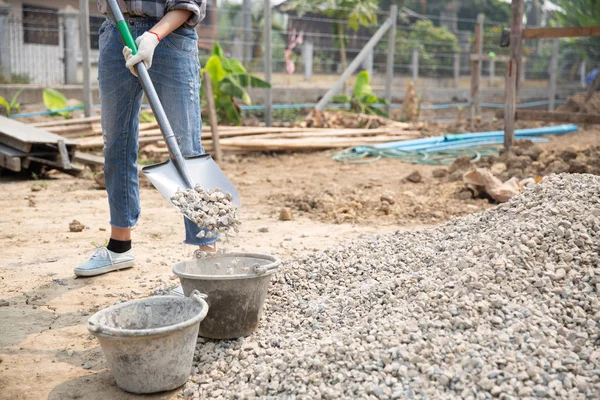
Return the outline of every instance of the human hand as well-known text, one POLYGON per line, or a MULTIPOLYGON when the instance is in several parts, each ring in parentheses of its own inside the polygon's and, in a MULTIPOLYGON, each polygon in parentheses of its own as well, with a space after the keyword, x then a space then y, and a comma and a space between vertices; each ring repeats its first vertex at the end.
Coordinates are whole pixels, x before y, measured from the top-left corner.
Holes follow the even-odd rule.
POLYGON ((136 77, 135 65, 143 61, 147 69, 151 68, 154 50, 159 43, 159 39, 158 35, 149 31, 144 33, 135 40, 138 48, 137 54, 133 55, 131 49, 126 46, 123 49, 123 54, 126 61, 126 66, 136 77))

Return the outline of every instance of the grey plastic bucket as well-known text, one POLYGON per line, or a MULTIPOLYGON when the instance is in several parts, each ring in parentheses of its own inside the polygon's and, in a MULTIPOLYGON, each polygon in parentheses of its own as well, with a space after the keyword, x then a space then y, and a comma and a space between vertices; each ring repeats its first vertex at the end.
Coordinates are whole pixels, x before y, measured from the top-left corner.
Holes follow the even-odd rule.
POLYGON ((197 341, 199 325, 208 313, 208 306, 201 294, 197 292, 190 292, 191 297, 169 296, 157 296, 124 303, 109 307, 94 314, 88 321, 88 330, 97 337, 107 360, 112 374, 120 388, 128 392, 137 393, 151 393, 175 389, 185 384, 190 375, 195 347, 197 341))
POLYGON ((262 312, 271 277, 277 271, 281 261, 275 257, 261 254, 243 253, 227 253, 219 256, 180 262, 174 266, 173 271, 180 279, 183 291, 186 296, 196 290, 206 295, 206 300, 210 308, 205 320, 201 324, 199 333, 202 337, 214 339, 234 339, 249 335, 257 329, 262 312))

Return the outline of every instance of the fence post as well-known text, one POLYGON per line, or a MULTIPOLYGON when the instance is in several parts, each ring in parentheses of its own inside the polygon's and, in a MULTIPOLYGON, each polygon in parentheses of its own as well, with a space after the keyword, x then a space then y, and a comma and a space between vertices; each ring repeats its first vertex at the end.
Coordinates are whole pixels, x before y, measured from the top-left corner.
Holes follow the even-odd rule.
POLYGON ((481 80, 483 48, 484 14, 481 13, 477 15, 477 24, 475 27, 475 52, 478 58, 472 62, 471 81, 471 103, 470 107, 471 125, 473 126, 475 117, 481 114, 480 100, 480 84, 481 80))
POLYGON ((232 57, 237 59, 239 60, 243 60, 244 58, 244 39, 239 37, 237 34, 233 39, 233 43, 231 53, 232 51, 232 57))
POLYGON ((11 38, 9 16, 11 11, 11 7, 8 4, 0 3, 0 38, 2 38, 0 41, 0 72, 10 81, 12 72, 11 69, 11 38))
POLYGON ((458 52, 454 54, 454 87, 457 88, 459 87, 460 73, 460 52, 459 54, 458 52))
POLYGON ((374 76, 373 75, 373 56, 374 58, 373 50, 371 50, 367 55, 363 63, 362 67, 368 72, 370 77, 374 76))
POLYGON ((79 11, 68 4, 60 13, 62 14, 64 29, 64 46, 65 84, 77 84, 77 56, 78 50, 77 35, 79 11))
POLYGON ((388 48, 386 64, 386 83, 385 98, 387 102, 386 111, 389 116, 391 110, 390 108, 392 100, 392 92, 394 69, 394 59, 396 30, 397 16, 398 12, 397 9, 397 5, 392 5, 390 9, 390 18, 392 18, 392 23, 389 34, 388 39, 388 48))
POLYGON ((312 41, 305 41, 302 47, 302 56, 304 71, 305 81, 310 82, 312 77, 313 67, 313 57, 314 47, 312 41))
POLYGON ((80 25, 79 23, 80 31, 80 45, 82 50, 83 92, 84 114, 87 117, 91 116, 92 107, 91 76, 90 51, 89 18, 89 0, 80 0, 80 25))
POLYGON ((548 110, 553 111, 555 106, 556 86, 558 70, 558 61, 559 39, 557 38, 553 40, 553 46, 552 55, 550 63, 550 76, 548 96, 549 103, 548 104, 548 110))
MULTIPOLYGON (((272 62, 271 49, 271 32, 272 28, 271 17, 271 0, 264 0, 264 54, 265 82, 271 83, 272 62)), ((266 89, 265 102, 265 122, 266 126, 272 126, 272 121, 271 109, 272 105, 272 97, 271 88, 266 89)))
POLYGON ((586 72, 586 62, 587 61, 583 60, 580 65, 580 83, 582 88, 585 88, 586 86, 585 82, 586 72))
POLYGON ((489 64, 489 85, 490 87, 494 87, 495 75, 495 61, 494 59, 490 59, 489 64))
POLYGON ((412 60, 411 64, 412 72, 412 81, 416 84, 419 74, 419 55, 418 50, 417 48, 413 48, 412 55, 412 60))
POLYGON ((251 0, 243 0, 242 9, 243 38, 243 42, 242 46, 243 52, 243 56, 242 61, 244 64, 250 62, 252 55, 252 40, 253 36, 252 31, 252 15, 251 0))
POLYGON ((516 105, 518 101, 519 87, 519 61, 522 57, 521 50, 524 4, 523 0, 513 0, 511 4, 511 18, 510 41, 510 57, 506 67, 504 118, 504 148, 508 150, 512 147, 514 139, 514 128, 516 105))

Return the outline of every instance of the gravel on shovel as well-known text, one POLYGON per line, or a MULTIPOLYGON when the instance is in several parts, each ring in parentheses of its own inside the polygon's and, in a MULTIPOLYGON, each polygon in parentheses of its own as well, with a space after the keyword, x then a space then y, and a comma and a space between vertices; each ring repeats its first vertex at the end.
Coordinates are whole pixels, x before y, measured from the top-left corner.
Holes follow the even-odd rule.
POLYGON ((231 194, 223 192, 220 188, 204 190, 199 184, 193 189, 185 189, 179 188, 171 200, 174 205, 179 208, 181 212, 203 229, 197 236, 201 238, 217 238, 220 232, 228 236, 237 233, 240 220, 237 206, 233 203, 231 194))
POLYGON ((266 397, 309 399, 328 398, 413 399, 447 399, 532 398, 597 399, 600 392, 600 254, 600 178, 589 175, 553 175, 492 210, 459 218, 432 229, 384 235, 344 245, 287 262, 272 282, 259 332, 245 339, 217 342, 200 340, 196 350, 193 374, 183 394, 195 398, 243 398, 266 397))

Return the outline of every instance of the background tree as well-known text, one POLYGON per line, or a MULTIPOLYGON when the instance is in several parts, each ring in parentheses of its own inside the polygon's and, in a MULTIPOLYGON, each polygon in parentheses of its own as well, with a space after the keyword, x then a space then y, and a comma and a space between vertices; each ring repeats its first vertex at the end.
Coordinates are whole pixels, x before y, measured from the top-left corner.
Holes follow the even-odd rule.
POLYGON ((457 37, 445 27, 436 27, 431 20, 422 20, 413 24, 409 30, 398 30, 396 48, 400 58, 400 63, 404 65, 410 65, 411 62, 413 49, 417 49, 419 56, 419 71, 424 75, 433 75, 437 76, 448 75, 452 75, 453 53, 460 51, 457 37))
MULTIPOLYGON (((600 25, 600 1, 596 0, 554 0, 550 2, 559 7, 559 10, 554 13, 554 18, 550 21, 551 25, 562 26, 583 26, 600 25)), ((594 37, 580 38, 561 39, 560 55, 562 67, 571 70, 571 75, 575 75, 581 61, 592 61, 597 63, 600 58, 600 38, 594 37)), ((594 69, 598 65, 592 65, 594 69)))
POLYGON ((362 26, 367 27, 377 23, 378 0, 290 0, 285 4, 285 9, 295 11, 300 17, 309 13, 316 14, 320 14, 335 20, 334 25, 334 32, 337 37, 336 44, 340 50, 340 57, 342 70, 345 70, 347 66, 346 51, 345 47, 347 40, 345 34, 345 24, 349 28, 356 31, 362 26))

